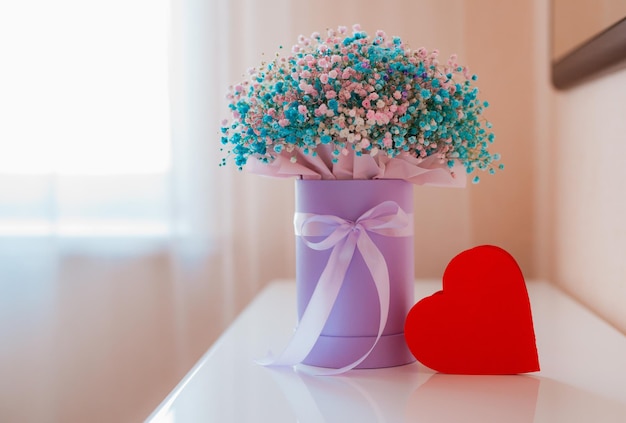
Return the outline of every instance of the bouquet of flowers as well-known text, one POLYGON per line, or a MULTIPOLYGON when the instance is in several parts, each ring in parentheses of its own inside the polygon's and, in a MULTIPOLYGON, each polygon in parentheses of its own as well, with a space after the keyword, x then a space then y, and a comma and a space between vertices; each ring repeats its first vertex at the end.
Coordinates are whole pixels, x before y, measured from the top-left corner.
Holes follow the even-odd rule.
POLYGON ((499 155, 490 153, 488 148, 494 139, 490 124, 481 116, 488 103, 478 99, 478 89, 473 85, 477 77, 458 64, 454 54, 444 63, 439 63, 437 50, 429 51, 424 48, 412 50, 397 37, 389 37, 381 30, 371 37, 355 24, 351 35, 345 27, 328 30, 327 37, 315 32, 308 38, 301 36, 288 57, 279 54, 271 61, 249 71, 249 79, 230 87, 227 97, 232 118, 222 122, 222 148, 226 153, 221 165, 232 159, 239 168, 266 175, 312 179, 402 179, 418 184, 464 186, 466 175, 478 170, 495 173, 494 162, 499 160, 499 155))

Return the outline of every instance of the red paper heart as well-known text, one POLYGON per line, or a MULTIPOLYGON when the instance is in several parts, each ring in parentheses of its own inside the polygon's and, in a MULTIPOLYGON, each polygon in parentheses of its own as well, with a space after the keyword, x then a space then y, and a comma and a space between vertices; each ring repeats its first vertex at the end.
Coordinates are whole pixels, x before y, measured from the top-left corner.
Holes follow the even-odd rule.
POLYGON ((448 265, 443 276, 443 290, 421 300, 409 312, 405 325, 405 338, 410 349, 420 363, 443 373, 470 374, 512 374, 539 371, 539 365, 530 305, 523 275, 514 258, 504 250, 498 247, 487 245, 467 250, 454 257, 448 265))

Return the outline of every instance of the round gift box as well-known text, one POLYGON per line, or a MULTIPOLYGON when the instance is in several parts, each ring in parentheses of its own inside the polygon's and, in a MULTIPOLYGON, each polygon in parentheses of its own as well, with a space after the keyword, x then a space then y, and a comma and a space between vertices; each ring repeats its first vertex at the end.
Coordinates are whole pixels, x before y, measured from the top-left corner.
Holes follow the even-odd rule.
MULTIPOLYGON (((340 368, 356 361, 366 353, 376 341, 381 316, 378 294, 371 274, 357 248, 353 256, 341 286, 338 296, 322 332, 315 345, 303 363, 319 367, 340 368)), ((383 256, 389 272, 390 294, 387 321, 382 335, 369 355, 355 368, 377 368, 397 366, 416 361, 406 345, 403 331, 406 317, 414 302, 414 259, 413 236, 389 236, 373 233, 368 234, 383 256)), ((394 201, 412 220, 413 204, 413 185, 403 180, 296 180, 296 213, 303 213, 336 216, 349 221, 356 221, 362 214, 386 201, 394 201)), ((300 236, 296 236, 296 274, 298 315, 301 319, 331 254, 330 250, 320 251, 309 248, 300 236)), ((319 241, 324 237, 306 237, 310 241, 319 241)))

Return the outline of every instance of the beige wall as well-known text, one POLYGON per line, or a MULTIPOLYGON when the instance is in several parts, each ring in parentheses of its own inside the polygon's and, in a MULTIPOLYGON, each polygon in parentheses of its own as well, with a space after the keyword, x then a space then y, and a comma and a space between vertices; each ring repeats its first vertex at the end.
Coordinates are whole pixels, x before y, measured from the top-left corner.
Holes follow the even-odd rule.
POLYGON ((534 41, 536 36, 532 2, 506 2, 490 0, 481 0, 466 10, 465 44, 470 65, 479 76, 478 84, 484 96, 492 104, 488 110, 488 118, 493 122, 496 135, 494 150, 501 152, 505 170, 492 177, 484 176, 480 184, 470 186, 471 206, 466 212, 471 216, 472 244, 495 244, 508 250, 517 260, 527 278, 536 276, 537 272, 532 253, 534 228, 533 213, 535 202, 533 195, 535 180, 536 155, 534 151, 534 105, 536 97, 534 87, 534 41))
POLYGON ((533 196, 535 200, 534 215, 533 264, 538 276, 547 277, 626 334, 626 203, 626 135, 626 69, 616 70, 594 78, 568 90, 555 91, 549 83, 550 32, 549 0, 535 0, 535 42, 533 59, 535 68, 534 97, 534 123, 536 152, 534 173, 533 196))
POLYGON ((555 91, 550 83, 550 0, 538 0, 503 4, 487 0, 476 3, 481 6, 467 11, 466 18, 475 29, 466 28, 469 59, 477 58, 478 73, 483 91, 495 89, 493 116, 507 170, 484 190, 479 186, 472 190, 472 201, 474 239, 482 240, 488 237, 511 251, 521 264, 526 276, 548 278, 626 334, 626 152, 626 68, 611 72, 564 91, 555 91), (492 206, 494 199, 508 199, 496 207, 492 206), (487 220, 477 215, 491 214, 496 213, 487 220))
POLYGON ((626 331, 626 70, 621 70, 572 89, 556 94, 554 114, 554 142, 556 150, 554 156, 554 227, 555 257, 553 273, 554 281, 608 320, 622 331, 626 331))

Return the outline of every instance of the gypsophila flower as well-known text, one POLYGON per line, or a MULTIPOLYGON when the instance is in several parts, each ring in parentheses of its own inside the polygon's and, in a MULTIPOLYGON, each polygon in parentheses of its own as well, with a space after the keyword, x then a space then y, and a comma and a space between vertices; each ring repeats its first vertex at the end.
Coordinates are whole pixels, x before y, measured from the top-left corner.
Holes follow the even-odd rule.
POLYGON ((455 54, 444 63, 440 63, 437 50, 429 51, 423 48, 412 50, 397 37, 389 37, 380 29, 372 39, 356 25, 350 35, 345 27, 328 30, 326 37, 314 32, 310 38, 300 36, 289 57, 277 55, 275 59, 249 71, 250 79, 230 87, 227 96, 232 117, 221 129, 223 148, 239 168, 243 167, 251 156, 268 164, 280 154, 291 154, 291 160, 296 161, 296 150, 313 156, 320 145, 329 146, 335 162, 340 155, 386 155, 392 158, 402 154, 422 159, 434 155, 451 170, 456 161, 462 163, 468 174, 478 170, 496 171, 491 164, 500 157, 487 151, 495 135, 487 130, 492 126, 480 116, 489 103, 478 99, 478 89, 471 83, 478 78, 457 63, 455 54))

